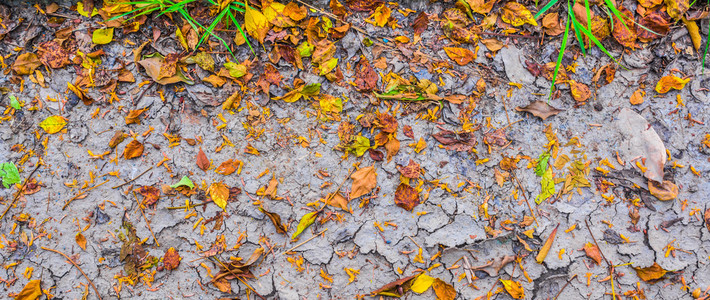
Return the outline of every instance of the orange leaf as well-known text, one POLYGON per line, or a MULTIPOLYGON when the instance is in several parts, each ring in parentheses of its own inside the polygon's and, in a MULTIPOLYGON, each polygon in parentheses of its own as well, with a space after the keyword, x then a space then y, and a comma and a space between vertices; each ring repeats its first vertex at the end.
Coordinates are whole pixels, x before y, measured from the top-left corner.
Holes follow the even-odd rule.
POLYGON ((143 186, 135 190, 140 194, 144 196, 144 198, 142 204, 148 206, 155 204, 158 200, 160 196, 160 191, 158 188, 151 186, 143 186))
POLYGON ((669 75, 661 78, 658 82, 655 88, 655 91, 662 94, 666 93, 672 89, 680 90, 684 88, 685 84, 689 82, 691 78, 683 79, 673 75, 669 75))
POLYGON ((196 163, 198 167, 204 171, 205 171, 209 168, 211 163, 210 162, 206 155, 203 151, 201 147, 200 147, 198 153, 196 157, 196 163))
POLYGON ((238 164, 241 162, 237 161, 236 162, 232 159, 230 159, 220 164, 215 170, 215 172, 224 175, 229 175, 233 173, 238 169, 238 164))
POLYGON ((418 191, 407 184, 401 183, 398 187, 395 192, 395 204, 409 211, 410 211, 416 206, 420 203, 420 199, 418 191))
POLYGON ((176 269, 179 265, 181 258, 179 254, 176 250, 175 248, 171 247, 165 252, 163 259, 163 263, 166 270, 172 270, 176 269))
POLYGON ((630 102, 632 105, 636 105, 641 104, 644 102, 643 97, 645 94, 644 90, 638 89, 631 95, 630 102))
POLYGON ((558 224, 552 232, 541 249, 536 258, 536 261, 541 264, 544 260, 549 252, 552 245, 557 232, 558 226, 559 228, 559 222, 558 224))
POLYGON ((677 197, 679 190, 677 185, 670 181, 665 180, 660 184, 652 180, 648 180, 648 186, 649 192, 658 199, 662 201, 667 201, 675 199, 677 197))
POLYGON ((131 110, 127 116, 125 118, 126 125, 131 124, 141 124, 140 119, 140 115, 148 109, 146 108, 138 110, 131 110))
POLYGON ((668 272, 655 262, 652 266, 644 268, 638 268, 634 267, 637 273, 638 277, 644 281, 649 282, 657 280, 663 277, 666 273, 668 272))
POLYGON ((436 295, 438 300, 451 300, 456 299, 457 293, 453 286, 445 282, 438 278, 436 278, 433 283, 432 286, 436 295))
POLYGON ((444 49, 449 58, 456 62, 458 64, 463 66, 469 63, 476 58, 476 54, 469 50, 464 48, 454 47, 444 47, 444 49))
POLYGON ((602 259, 599 248, 595 245, 591 243, 586 243, 583 249, 588 257, 592 259, 599 265, 601 264, 602 259))
POLYGON ((587 85, 583 84, 584 83, 579 83, 573 80, 569 80, 568 82, 570 86, 571 93, 574 99, 578 102, 586 102, 589 98, 591 95, 591 93, 587 85))
POLYGON ((124 158, 127 159, 131 159, 139 157, 143 154, 144 149, 144 145, 136 140, 132 140, 125 148, 123 154, 124 158))
POLYGON ((27 283, 20 293, 15 296, 15 300, 34 300, 38 298, 42 295, 41 282, 40 280, 32 280, 27 283))
POLYGON ((76 242, 82 249, 82 250, 86 250, 86 246, 87 242, 85 236, 80 232, 76 234, 75 238, 76 242))
POLYGON ((374 166, 365 167, 358 170, 354 172, 351 176, 353 182, 349 199, 354 199, 366 194, 376 187, 377 183, 377 175, 374 166))

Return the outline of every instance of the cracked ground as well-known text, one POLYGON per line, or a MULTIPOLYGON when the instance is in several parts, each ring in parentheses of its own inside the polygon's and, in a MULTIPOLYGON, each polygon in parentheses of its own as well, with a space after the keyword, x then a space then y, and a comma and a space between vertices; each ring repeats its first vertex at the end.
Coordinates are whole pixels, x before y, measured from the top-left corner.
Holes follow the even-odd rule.
MULTIPOLYGON (((253 1, 256 9, 275 19, 245 26, 253 51, 235 29, 218 26, 215 31, 231 48, 233 55, 214 36, 196 48, 196 32, 176 14, 133 19, 133 26, 109 20, 117 3, 93 1, 29 4, 13 0, 0 5, 3 74, 0 78, 0 162, 17 165, 21 180, 0 189, 0 202, 7 213, 0 222, 0 292, 3 298, 36 299, 341 299, 401 296, 406 299, 694 299, 706 297, 710 284, 710 142, 709 77, 703 70, 691 36, 683 26, 627 49, 610 37, 601 41, 618 63, 594 46, 583 52, 573 43, 561 57, 566 79, 550 99, 551 72, 561 46, 561 35, 543 36, 541 26, 513 26, 499 19, 482 32, 478 26, 503 12, 503 3, 494 4, 491 14, 469 14, 457 1, 332 1, 292 2, 271 15, 265 12, 274 3, 253 1), (685 82, 666 92, 657 87, 666 80, 685 82), (454 21, 474 24, 452 31, 454 21), (116 27, 107 42, 102 30, 116 27), (537 111, 525 108, 539 99, 537 111)), ((209 24, 215 15, 197 5, 187 7, 200 23, 209 24)), ((705 43, 708 17, 696 19, 705 43)), ((624 1, 628 9, 639 12, 636 1, 624 1)), ((705 9, 693 6, 687 16, 705 9)), ((535 13, 534 2, 522 3, 535 13)))

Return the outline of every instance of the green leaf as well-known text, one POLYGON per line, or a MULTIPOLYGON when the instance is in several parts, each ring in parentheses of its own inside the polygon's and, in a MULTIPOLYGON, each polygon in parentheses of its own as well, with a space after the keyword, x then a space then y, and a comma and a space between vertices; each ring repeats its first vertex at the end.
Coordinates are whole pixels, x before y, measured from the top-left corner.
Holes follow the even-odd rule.
POLYGON ((292 239, 294 239, 300 235, 300 234, 314 223, 320 211, 314 211, 303 216, 300 221, 297 227, 296 232, 292 235, 292 239))
POLYGON ((194 184, 187 176, 183 176, 181 180, 177 183, 173 185, 169 186, 172 188, 177 188, 181 186, 187 186, 193 189, 195 188, 194 184))
POLYGON ((360 135, 356 136, 354 141, 352 145, 350 146, 349 150, 353 152, 359 157, 361 156, 371 147, 370 140, 363 136, 360 135))
POLYGON ((14 95, 10 95, 9 97, 10 99, 10 103, 11 107, 15 109, 15 110, 19 110, 21 109, 21 105, 20 104, 16 97, 14 95))
POLYGON ((309 84, 301 88, 301 94, 305 96, 314 96, 319 94, 320 93, 321 85, 320 83, 312 83, 314 84, 309 84))
POLYGON ((5 188, 7 188, 12 184, 20 183, 20 179, 19 172, 15 164, 10 162, 0 164, 0 179, 2 179, 2 183, 5 188))
POLYGON ((297 50, 301 57, 310 57, 312 54, 315 48, 314 46, 307 41, 305 41, 299 45, 296 50, 297 50))
POLYGON ((543 176, 545 172, 548 167, 548 163, 550 156, 551 155, 547 152, 543 152, 539 157, 537 165, 535 167, 535 174, 538 176, 543 176))
POLYGON ((554 180, 552 176, 552 168, 549 166, 542 176, 541 183, 541 190, 540 194, 536 197, 535 201, 538 205, 550 197, 555 194, 555 189, 554 180))
POLYGON ((247 72, 247 70, 246 66, 232 62, 228 62, 224 64, 224 66, 229 72, 230 76, 237 78, 244 76, 247 72))

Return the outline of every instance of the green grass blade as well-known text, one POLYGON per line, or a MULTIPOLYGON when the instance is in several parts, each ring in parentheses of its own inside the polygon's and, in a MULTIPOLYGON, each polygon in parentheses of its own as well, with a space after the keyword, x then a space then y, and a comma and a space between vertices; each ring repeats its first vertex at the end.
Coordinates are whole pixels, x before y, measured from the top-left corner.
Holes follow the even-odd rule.
MULTIPOLYGON (((708 53, 708 51, 710 47, 710 34, 708 34, 708 35, 706 38, 706 45, 704 53, 702 58, 701 65, 702 66, 701 70, 701 74, 704 74, 705 63, 708 53)), ((710 33, 710 24, 708 27, 710 33)), ((710 0, 708 0, 709 5, 710 4, 710 0)))
MULTIPOLYGON (((604 1, 606 5, 611 11, 621 22, 627 30, 631 31, 631 30, 627 25, 625 19, 620 11, 617 9, 616 8, 611 1, 612 0, 604 0, 604 1)), ((612 26, 612 31, 613 29, 613 24, 612 26)))
POLYGON ((574 26, 578 26, 581 31, 585 35, 597 46, 608 56, 618 63, 618 61, 609 53, 595 36, 588 30, 581 25, 577 20, 573 18, 572 21, 574 26))
POLYGON ((567 45, 570 26, 570 20, 568 19, 566 23, 566 26, 563 37, 560 50, 558 56, 553 75, 552 82, 550 89, 550 93, 548 99, 548 104, 554 90, 556 81, 559 69, 561 65, 563 56, 567 45))
POLYGON ((534 17, 534 19, 537 19, 548 10, 558 2, 560 0, 552 0, 542 8, 534 17))
POLYGON ((587 28, 590 32, 591 30, 591 11, 588 0, 584 0, 586 17, 587 21, 587 28))
POLYGON ((253 54, 256 55, 255 51, 250 43, 248 39, 248 37, 239 24, 236 19, 232 14, 229 14, 229 16, 234 25, 235 25, 245 40, 245 41, 253 54))
POLYGON ((583 37, 581 32, 579 28, 577 27, 581 27, 583 28, 580 23, 577 22, 572 10, 571 6, 568 1, 568 17, 572 22, 572 27, 575 33, 575 37, 576 37, 580 46, 580 48, 584 56, 586 56, 586 46, 582 38, 583 37))

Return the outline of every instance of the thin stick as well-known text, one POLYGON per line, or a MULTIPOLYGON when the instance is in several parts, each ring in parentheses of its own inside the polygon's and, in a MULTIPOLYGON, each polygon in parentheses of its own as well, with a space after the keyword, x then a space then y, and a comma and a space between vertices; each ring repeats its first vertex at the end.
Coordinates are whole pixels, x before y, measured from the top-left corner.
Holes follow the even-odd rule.
POLYGON ((527 195, 515 173, 512 169, 511 172, 511 173, 516 181, 524 197, 526 203, 528 207, 531 212, 533 218, 537 226, 539 226, 538 222, 533 209, 529 202, 527 195))
POLYGON ((153 232, 149 222, 145 214, 142 206, 135 192, 133 192, 134 197, 138 205, 138 207, 142 214, 148 228, 155 241, 157 246, 159 247, 160 245, 154 233, 153 232))
POLYGON ((569 283, 577 277, 577 274, 574 274, 566 283, 555 296, 553 299, 554 300, 556 300, 562 292, 569 284, 569 283))
POLYGON ((602 257, 605 261, 608 266, 612 268, 612 264, 608 261, 598 244, 597 241, 592 232, 589 224, 587 219, 585 217, 585 224, 592 238, 602 257))
POLYGON ((112 187, 112 189, 120 188, 121 187, 134 181, 149 171, 153 169, 154 166, 152 166, 137 176, 130 180, 125 182, 124 183, 117 186, 112 187))
POLYGON ((0 217, 0 220, 2 220, 6 214, 10 209, 16 202, 24 189, 27 183, 32 176, 43 163, 41 159, 40 160, 37 164, 37 165, 31 172, 25 180, 23 184, 19 190, 17 192, 13 200, 6 208, 0 217))
POLYGON ((294 250, 310 241, 315 238, 319 236, 329 229, 327 228, 314 235, 308 239, 302 242, 283 252, 279 255, 283 255, 289 252, 294 250))
POLYGON ((200 203, 192 205, 193 204, 186 206, 169 207, 165 208, 171 210, 180 209, 187 209, 204 205, 210 202, 202 202, 204 203, 200 203))
POLYGON ((99 184, 93 186, 77 194, 73 197, 66 201, 62 208, 62 210, 65 210, 68 205, 74 200, 92 190, 108 182, 109 181, 108 179, 103 182, 99 184))
POLYGON ((83 271, 70 257, 63 253, 57 250, 43 247, 41 247, 41 249, 57 253, 65 257, 71 264, 75 266, 88 281, 96 293, 99 300, 103 299, 102 298, 96 287, 92 281, 90 279, 83 271))
POLYGON ((331 201, 340 190, 344 184, 351 175, 354 170, 354 168, 353 168, 348 171, 348 174, 338 187, 326 200, 326 205, 331 201))

